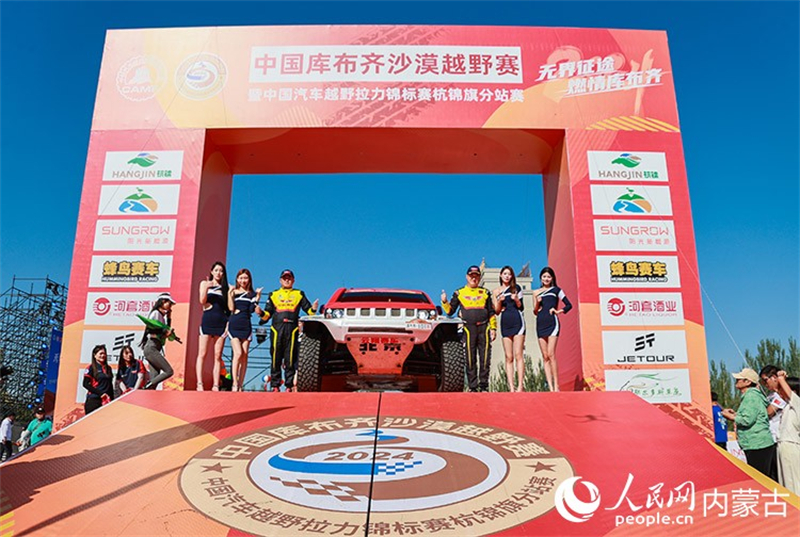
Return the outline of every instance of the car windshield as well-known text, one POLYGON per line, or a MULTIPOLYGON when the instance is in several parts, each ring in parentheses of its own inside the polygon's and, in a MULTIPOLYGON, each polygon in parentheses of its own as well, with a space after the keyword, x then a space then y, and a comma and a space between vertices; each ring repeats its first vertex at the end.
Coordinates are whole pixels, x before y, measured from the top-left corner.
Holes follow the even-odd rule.
POLYGON ((380 303, 391 302, 430 304, 425 294, 418 292, 396 291, 346 291, 339 297, 338 302, 376 302, 380 303))

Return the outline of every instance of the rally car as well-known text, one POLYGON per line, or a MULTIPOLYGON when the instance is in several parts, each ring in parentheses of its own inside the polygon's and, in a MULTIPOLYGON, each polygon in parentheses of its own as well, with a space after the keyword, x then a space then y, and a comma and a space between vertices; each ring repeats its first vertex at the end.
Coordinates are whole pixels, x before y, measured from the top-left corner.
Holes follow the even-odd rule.
POLYGON ((456 392, 464 390, 465 364, 465 350, 459 335, 460 321, 443 316, 425 292, 413 290, 339 288, 318 314, 302 318, 303 324, 299 345, 297 389, 306 392, 367 390, 430 391, 456 392))

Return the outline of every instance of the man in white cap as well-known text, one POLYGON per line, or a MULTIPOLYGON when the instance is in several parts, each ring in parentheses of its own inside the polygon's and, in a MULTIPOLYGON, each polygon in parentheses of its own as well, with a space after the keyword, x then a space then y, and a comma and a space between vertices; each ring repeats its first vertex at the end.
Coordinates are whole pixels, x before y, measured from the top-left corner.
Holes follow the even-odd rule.
POLYGON ((743 395, 738 411, 734 411, 729 408, 722 411, 724 417, 736 423, 738 443, 745 453, 748 464, 766 476, 770 476, 770 472, 776 453, 776 444, 770 432, 767 410, 768 402, 758 386, 760 378, 757 372, 750 368, 745 368, 741 371, 732 375, 735 380, 735 386, 743 395))
POLYGON ((143 349, 144 356, 150 366, 150 381, 146 384, 145 389, 156 389, 158 384, 171 377, 175 373, 165 357, 163 349, 165 342, 174 332, 171 327, 171 309, 175 302, 169 293, 161 293, 154 303, 148 318, 157 321, 166 328, 155 328, 147 325, 140 345, 143 349))

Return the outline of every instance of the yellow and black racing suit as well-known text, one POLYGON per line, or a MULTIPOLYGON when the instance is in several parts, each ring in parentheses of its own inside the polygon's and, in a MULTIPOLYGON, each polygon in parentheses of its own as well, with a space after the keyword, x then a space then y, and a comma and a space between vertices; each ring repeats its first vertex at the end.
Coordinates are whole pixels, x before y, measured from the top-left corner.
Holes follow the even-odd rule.
POLYGON ((271 388, 279 388, 281 383, 281 367, 285 372, 285 385, 288 390, 294 386, 298 348, 297 341, 299 329, 298 322, 299 314, 301 310, 309 314, 315 314, 312 304, 301 290, 280 288, 270 293, 267 298, 262 318, 262 323, 272 318, 272 323, 270 337, 270 342, 272 359, 271 364, 271 388))
POLYGON ((468 383, 470 391, 488 391, 490 365, 491 361, 491 343, 490 330, 496 330, 496 319, 490 292, 481 286, 473 288, 466 286, 455 291, 450 301, 442 303, 443 310, 448 315, 454 314, 456 310, 460 308, 459 316, 464 322, 464 335, 467 354, 467 371, 468 383), (480 362, 480 378, 477 376, 480 362))

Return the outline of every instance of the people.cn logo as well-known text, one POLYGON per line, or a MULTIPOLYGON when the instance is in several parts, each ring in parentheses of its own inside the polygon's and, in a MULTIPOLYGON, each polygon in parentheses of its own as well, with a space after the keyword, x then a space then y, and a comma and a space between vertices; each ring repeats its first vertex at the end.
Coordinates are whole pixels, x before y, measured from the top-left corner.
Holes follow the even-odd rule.
POLYGON ((607 308, 610 314, 616 317, 621 316, 625 311, 625 305, 623 300, 615 297, 608 300, 607 308))
POLYGON ((620 156, 612 161, 612 164, 619 164, 627 168, 634 168, 638 166, 641 162, 642 158, 630 153, 621 153, 620 156))
POLYGON ((556 491, 554 500, 557 511, 563 518, 571 522, 578 523, 582 523, 588 521, 598 509, 601 499, 598 487, 594 484, 588 481, 582 480, 580 476, 575 476, 567 479, 560 484, 556 491), (589 501, 586 502, 578 498, 575 493, 575 483, 581 482, 589 494, 589 501))
POLYGON ((127 164, 133 164, 145 168, 149 167, 155 164, 158 160, 158 156, 147 152, 143 152, 138 154, 132 159, 127 162, 127 164))
POLYGON ((110 300, 104 297, 99 297, 101 298, 96 299, 93 305, 93 311, 96 315, 100 316, 104 316, 110 312, 111 308, 110 300))

